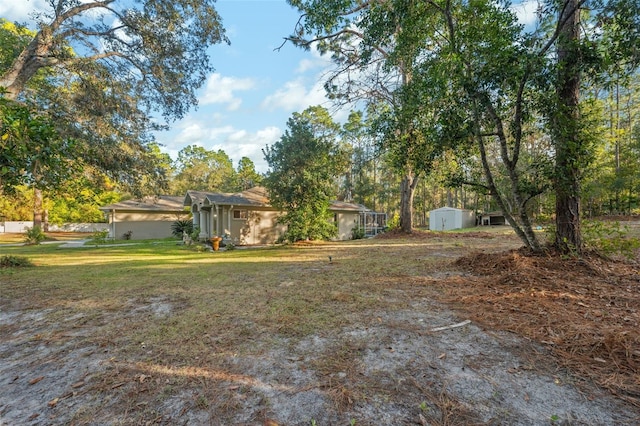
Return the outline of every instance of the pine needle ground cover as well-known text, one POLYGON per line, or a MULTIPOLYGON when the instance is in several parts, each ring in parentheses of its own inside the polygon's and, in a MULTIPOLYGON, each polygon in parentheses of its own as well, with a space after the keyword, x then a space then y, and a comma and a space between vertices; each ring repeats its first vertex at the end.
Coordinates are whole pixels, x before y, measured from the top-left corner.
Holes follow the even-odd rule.
POLYGON ((382 238, 336 243, 316 243, 212 253, 194 251, 167 241, 116 247, 62 248, 58 245, 2 247, 3 254, 28 258, 35 267, 0 269, 0 419, 9 424, 90 424, 97 419, 107 424, 269 424, 273 425, 394 424, 545 424, 569 420, 591 424, 633 424, 638 418, 638 321, 640 286, 636 261, 589 260, 530 258, 517 251, 520 242, 509 232, 387 234, 382 238))

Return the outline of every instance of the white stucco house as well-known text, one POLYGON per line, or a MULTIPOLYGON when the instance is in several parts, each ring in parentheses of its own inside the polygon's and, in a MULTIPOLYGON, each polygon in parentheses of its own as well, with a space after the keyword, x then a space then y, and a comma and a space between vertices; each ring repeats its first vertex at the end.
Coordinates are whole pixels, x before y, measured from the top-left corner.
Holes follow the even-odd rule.
MULTIPOLYGON (((225 237, 237 244, 243 245, 266 244, 274 243, 287 230, 284 225, 277 223, 277 219, 281 213, 270 205, 266 189, 262 187, 255 187, 248 190, 232 194, 197 191, 188 191, 184 199, 184 206, 191 209, 194 225, 200 229, 199 239, 208 239, 216 236, 225 237)), ((353 228, 360 225, 365 213, 371 211, 362 205, 336 201, 331 203, 329 210, 333 213, 338 232, 337 239, 346 240, 351 238, 353 228)))
MULTIPOLYGON (((276 242, 287 228, 283 225, 276 222, 281 213, 270 205, 266 189, 262 187, 255 187, 248 190, 236 193, 226 193, 199 191, 188 191, 184 197, 176 196, 160 196, 136 200, 129 200, 105 206, 100 208, 108 218, 110 237, 121 239, 125 234, 130 232, 130 239, 141 239, 164 238, 172 236, 171 225, 177 220, 183 220, 192 217, 194 226, 200 230, 199 240, 207 240, 216 236, 225 237, 235 244, 244 245, 270 244, 276 242)), ((337 201, 331 203, 330 208, 338 231, 337 240, 351 239, 353 227, 361 226, 366 230, 381 231, 382 225, 372 228, 370 217, 373 212, 362 205, 337 201)))

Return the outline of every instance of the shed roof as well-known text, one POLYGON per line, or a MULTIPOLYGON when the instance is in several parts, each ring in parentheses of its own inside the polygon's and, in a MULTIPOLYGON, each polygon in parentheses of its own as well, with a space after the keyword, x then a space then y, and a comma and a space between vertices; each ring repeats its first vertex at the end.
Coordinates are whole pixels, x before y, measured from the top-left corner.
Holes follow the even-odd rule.
POLYGON ((471 212, 472 212, 472 210, 466 209, 462 209, 458 208, 450 207, 445 206, 437 209, 432 210, 429 212, 437 212, 452 211, 471 212))

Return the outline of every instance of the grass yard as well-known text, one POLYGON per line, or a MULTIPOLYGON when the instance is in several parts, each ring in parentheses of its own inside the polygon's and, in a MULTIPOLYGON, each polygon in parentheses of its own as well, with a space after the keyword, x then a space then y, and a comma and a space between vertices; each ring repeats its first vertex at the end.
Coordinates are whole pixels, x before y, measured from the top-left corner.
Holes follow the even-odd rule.
MULTIPOLYGON (((612 331, 621 320, 630 330, 609 335, 623 340, 603 345, 603 350, 585 355, 593 364, 611 367, 598 376, 576 366, 561 338, 569 337, 554 318, 553 303, 566 304, 579 291, 590 292, 587 280, 577 288, 561 287, 555 295, 545 287, 558 277, 547 266, 525 262, 516 250, 521 245, 507 228, 493 228, 493 232, 449 233, 418 233, 410 238, 391 235, 368 240, 201 253, 167 241, 116 247, 63 248, 58 244, 0 247, 0 255, 27 256, 35 267, 0 269, 0 418, 0 424, 188 424, 304 425, 457 424, 542 424, 571 420, 593 424, 623 424, 637 420, 640 385, 637 361, 639 290, 636 262, 615 263, 625 268, 617 283, 628 296, 620 312, 616 310, 621 299, 610 296, 607 311, 586 295, 576 303, 577 314, 603 324, 610 315, 612 331), (506 296, 524 291, 528 298, 519 305, 506 296), (548 298, 536 312, 524 309, 542 296, 548 298), (487 267, 474 274, 478 259, 487 267), (436 327, 459 326, 438 332, 436 327), (458 325, 464 319, 472 319, 470 324, 458 325), (517 268, 518 261, 530 275, 517 268), (628 347, 627 356, 617 352, 628 347)), ((588 278, 572 263, 559 267, 588 278)))

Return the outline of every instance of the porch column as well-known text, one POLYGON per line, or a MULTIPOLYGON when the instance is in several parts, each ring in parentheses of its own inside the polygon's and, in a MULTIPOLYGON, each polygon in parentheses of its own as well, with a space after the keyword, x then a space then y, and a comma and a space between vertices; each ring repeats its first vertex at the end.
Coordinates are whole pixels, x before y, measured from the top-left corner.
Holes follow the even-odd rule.
POLYGON ((193 224, 194 228, 197 227, 199 227, 200 222, 199 220, 200 216, 199 215, 199 211, 200 211, 197 205, 194 204, 192 207, 192 212, 193 224))
POLYGON ((215 236, 220 236, 220 216, 219 207, 216 203, 212 206, 213 220, 214 225, 211 232, 215 234, 215 236))
POLYGON ((199 239, 205 239, 206 237, 206 220, 205 211, 200 208, 199 213, 199 220, 200 228, 199 239))
POLYGON ((233 239, 232 235, 231 220, 233 213, 233 205, 231 205, 229 206, 228 215, 228 224, 229 236, 232 240, 233 239))

